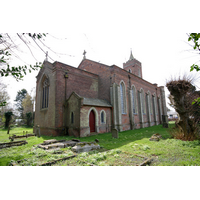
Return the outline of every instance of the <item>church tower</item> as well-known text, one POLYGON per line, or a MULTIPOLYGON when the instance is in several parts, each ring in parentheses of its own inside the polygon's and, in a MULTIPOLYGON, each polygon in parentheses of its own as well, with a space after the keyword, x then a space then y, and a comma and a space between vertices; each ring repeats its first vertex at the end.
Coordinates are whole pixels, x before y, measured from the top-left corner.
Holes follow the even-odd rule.
POLYGON ((141 78, 142 78, 142 69, 141 62, 140 62, 133 57, 132 50, 131 51, 131 52, 129 60, 125 63, 123 63, 123 69, 124 69, 129 72, 136 75, 141 78))

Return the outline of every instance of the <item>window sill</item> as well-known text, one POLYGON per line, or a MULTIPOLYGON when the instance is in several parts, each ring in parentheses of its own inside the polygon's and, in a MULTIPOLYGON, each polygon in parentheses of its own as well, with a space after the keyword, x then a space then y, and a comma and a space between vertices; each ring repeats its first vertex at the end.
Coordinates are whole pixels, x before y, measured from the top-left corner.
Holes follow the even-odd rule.
POLYGON ((49 109, 47 108, 43 108, 39 111, 47 111, 49 109))

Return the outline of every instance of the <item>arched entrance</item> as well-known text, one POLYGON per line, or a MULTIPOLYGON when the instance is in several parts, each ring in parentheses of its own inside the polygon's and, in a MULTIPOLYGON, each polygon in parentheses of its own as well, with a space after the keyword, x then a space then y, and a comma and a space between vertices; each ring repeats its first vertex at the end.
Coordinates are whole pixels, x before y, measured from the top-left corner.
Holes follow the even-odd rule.
POLYGON ((95 114, 93 110, 92 109, 89 116, 89 120, 90 132, 95 132, 95 114))

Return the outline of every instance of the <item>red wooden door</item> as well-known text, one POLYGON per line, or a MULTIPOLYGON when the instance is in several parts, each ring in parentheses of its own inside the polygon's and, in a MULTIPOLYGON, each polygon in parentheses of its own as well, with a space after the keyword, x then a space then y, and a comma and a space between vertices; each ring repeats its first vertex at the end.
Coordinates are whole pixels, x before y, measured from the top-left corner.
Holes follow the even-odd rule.
POLYGON ((90 132, 95 132, 95 115, 93 110, 90 112, 89 119, 90 132))

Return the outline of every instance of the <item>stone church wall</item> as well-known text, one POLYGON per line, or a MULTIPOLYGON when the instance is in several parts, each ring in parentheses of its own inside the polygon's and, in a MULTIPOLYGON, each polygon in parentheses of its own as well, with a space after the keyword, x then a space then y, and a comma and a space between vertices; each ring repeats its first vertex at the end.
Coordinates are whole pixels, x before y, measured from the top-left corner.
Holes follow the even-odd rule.
POLYGON ((91 135, 90 131, 89 122, 89 115, 92 109, 94 111, 95 115, 95 131, 97 135, 97 133, 101 133, 110 132, 111 130, 111 108, 103 107, 99 107, 93 106, 95 107, 88 106, 84 106, 81 108, 80 117, 80 128, 81 134, 80 132, 81 137, 83 137, 91 135), (104 111, 105 113, 105 123, 101 123, 101 112, 104 111))
POLYGON ((38 125, 39 125, 41 130, 41 134, 46 135, 56 135, 56 131, 54 131, 55 125, 55 77, 53 72, 52 74, 52 68, 53 66, 49 63, 45 63, 44 62, 45 66, 41 71, 37 80, 36 93, 35 115, 35 126, 38 125), (43 108, 42 110, 42 92, 43 86, 42 88, 42 83, 43 79, 47 76, 48 77, 50 85, 49 88, 49 104, 48 108, 43 108))

